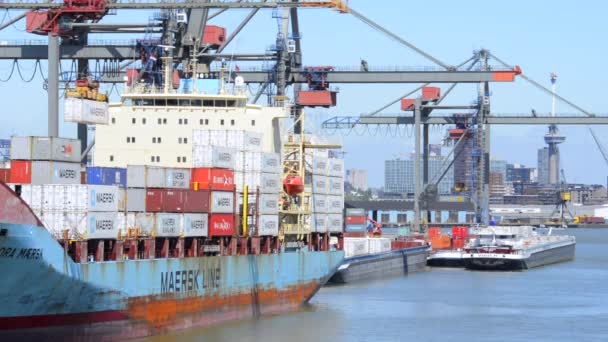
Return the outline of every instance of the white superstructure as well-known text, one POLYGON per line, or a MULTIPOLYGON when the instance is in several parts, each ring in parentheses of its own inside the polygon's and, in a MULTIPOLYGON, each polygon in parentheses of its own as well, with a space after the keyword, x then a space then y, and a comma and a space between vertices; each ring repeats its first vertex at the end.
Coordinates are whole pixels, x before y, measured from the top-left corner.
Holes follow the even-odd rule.
POLYGON ((228 94, 180 93, 171 90, 139 87, 127 88, 121 97, 121 103, 110 105, 109 125, 96 127, 93 163, 97 166, 114 167, 125 167, 129 165, 148 165, 168 167, 192 167, 193 130, 242 130, 263 133, 263 152, 281 152, 282 119, 289 117, 289 110, 285 107, 265 107, 247 103, 248 97, 242 94, 228 94))

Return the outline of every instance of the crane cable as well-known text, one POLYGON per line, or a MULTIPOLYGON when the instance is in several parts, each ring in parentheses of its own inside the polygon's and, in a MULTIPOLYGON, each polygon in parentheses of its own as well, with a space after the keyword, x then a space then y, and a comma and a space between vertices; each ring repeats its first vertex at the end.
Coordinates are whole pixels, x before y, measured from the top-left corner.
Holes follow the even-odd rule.
MULTIPOLYGON (((561 96, 553 93, 550 89, 541 85, 541 84, 521 73, 519 76, 533 85, 537 88, 552 96, 554 96, 558 99, 572 107, 578 110, 584 114, 590 117, 594 117, 594 114, 584 109, 561 96)), ((494 59, 505 67, 512 69, 514 69, 514 66, 510 65, 494 55, 488 52, 488 55, 494 59)))

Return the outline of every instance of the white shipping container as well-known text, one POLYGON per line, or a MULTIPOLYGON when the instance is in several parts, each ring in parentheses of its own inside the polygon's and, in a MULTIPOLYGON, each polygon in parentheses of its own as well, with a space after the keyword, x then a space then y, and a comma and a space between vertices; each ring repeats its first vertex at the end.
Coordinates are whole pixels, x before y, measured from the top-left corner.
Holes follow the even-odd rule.
POLYGON ((330 159, 329 160, 328 169, 328 173, 330 176, 337 177, 344 177, 344 160, 340 159, 332 158, 330 159))
POLYGON ((132 188, 144 188, 148 187, 153 188, 163 188, 167 185, 165 183, 166 173, 166 169, 161 167, 153 167, 141 165, 127 165, 127 187, 132 188))
POLYGON ((327 222, 327 214, 321 213, 312 213, 311 216, 311 231, 314 232, 321 233, 325 233, 328 231, 327 222))
POLYGON ((167 168, 165 172, 165 188, 188 189, 190 188, 191 171, 190 169, 180 168, 167 168))
POLYGON ((368 238, 344 238, 344 246, 345 258, 347 258, 366 255, 370 254, 369 249, 369 243, 368 238))
POLYGON ((313 174, 310 178, 310 191, 315 194, 328 194, 329 192, 329 181, 328 177, 323 175, 313 174))
POLYGON ((213 214, 230 213, 234 213, 234 195, 232 192, 216 191, 211 191, 211 200, 209 212, 213 214))
POLYGON ((204 146, 201 145, 193 147, 193 160, 192 167, 214 167, 219 168, 234 169, 236 164, 236 151, 232 149, 218 146, 204 146))
POLYGON ((390 239, 386 238, 370 238, 368 239, 369 243, 369 254, 376 254, 383 253, 387 252, 391 250, 391 243, 390 239))
POLYGON ((146 189, 130 188, 126 190, 126 212, 146 212, 145 206, 146 200, 146 189))
POLYGON ((260 189, 261 193, 278 193, 282 190, 282 185, 279 174, 274 174, 261 172, 260 175, 260 189))
POLYGON ((226 146, 241 151, 262 151, 263 134, 262 133, 247 131, 237 130, 239 131, 226 131, 226 146))
POLYGON ((344 193, 344 183, 343 178, 337 177, 328 177, 328 194, 333 195, 343 195, 344 193))
POLYGON ((27 185, 23 184, 22 187, 22 197, 31 208, 36 211, 42 211, 43 200, 43 196, 42 185, 27 185))
POLYGON ((260 171, 267 173, 273 173, 280 174, 282 171, 281 157, 279 153, 273 153, 263 152, 261 155, 261 162, 260 171))
POLYGON ((313 194, 312 199, 312 212, 315 213, 327 213, 328 209, 327 196, 325 195, 317 194, 313 194))
POLYGON ((343 213, 344 205, 344 197, 342 196, 329 195, 326 197, 327 205, 327 210, 328 214, 341 214, 343 213))
POLYGON ((32 161, 31 176, 31 184, 41 185, 42 184, 80 184, 80 174, 81 168, 80 163, 59 162, 53 161, 32 161))
POLYGON ((208 236, 208 214, 183 214, 183 235, 186 237, 204 237, 208 236))
POLYGON ((194 130, 193 133, 193 146, 206 146, 210 145, 210 131, 208 130, 194 130))
POLYGON ((118 188, 118 186, 96 185, 81 185, 80 188, 86 189, 86 201, 83 197, 81 200, 87 203, 87 209, 91 212, 109 212, 124 211, 125 207, 124 190, 118 188))
POLYGON ((328 223, 327 221, 328 228, 328 232, 339 233, 343 231, 343 218, 342 214, 329 214, 327 215, 328 223))
POLYGON ((225 130, 211 130, 209 133, 209 144, 212 146, 224 146, 229 147, 227 144, 227 131, 225 130))
POLYGON ((259 198, 259 213, 263 215, 278 215, 279 207, 279 198, 278 194, 261 194, 259 198))
POLYGON ((328 158, 318 157, 313 157, 312 162, 312 170, 311 170, 313 174, 322 175, 327 175, 328 173, 328 169, 329 165, 328 164, 329 160, 328 158))
POLYGON ((86 238, 91 239, 115 239, 118 237, 119 231, 124 233, 126 229, 126 217, 123 213, 109 212, 88 212, 86 219, 86 238))
POLYGON ((103 102, 84 99, 79 99, 68 97, 64 103, 64 122, 71 122, 91 124, 102 124, 106 125, 109 124, 109 106, 107 102, 103 102))
POLYGON ((279 224, 279 215, 259 215, 259 221, 257 231, 257 236, 278 236, 279 224))
POLYGON ((234 179, 235 187, 237 192, 242 192, 244 191, 245 177, 245 173, 244 173, 240 171, 235 171, 234 174, 234 179))
POLYGON ((58 161, 80 163, 81 149, 80 140, 76 139, 53 137, 37 137, 33 136, 21 137, 16 137, 11 138, 11 150, 10 154, 12 159, 17 160, 31 160, 58 161))
POLYGON ((157 213, 156 216, 155 232, 155 236, 160 237, 178 237, 182 231, 183 225, 183 218, 182 214, 164 213, 157 213))
POLYGON ((245 170, 245 156, 246 152, 242 151, 236 151, 235 154, 235 166, 234 170, 237 171, 244 172, 245 170))
POLYGON ((152 213, 127 213, 126 216, 127 221, 126 225, 126 229, 137 229, 139 235, 146 236, 151 236, 155 231, 156 216, 152 213))

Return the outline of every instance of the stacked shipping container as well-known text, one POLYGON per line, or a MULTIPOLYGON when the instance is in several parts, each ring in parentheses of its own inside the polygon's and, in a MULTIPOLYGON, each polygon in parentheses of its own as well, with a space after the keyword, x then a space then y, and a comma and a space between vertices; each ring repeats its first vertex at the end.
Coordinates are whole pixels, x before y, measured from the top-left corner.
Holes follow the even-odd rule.
MULTIPOLYGON (((226 166, 229 162, 234 168, 234 173, 232 177, 236 191, 239 206, 243 205, 243 192, 246 184, 248 188, 249 194, 248 204, 249 208, 248 215, 254 213, 248 219, 248 224, 254 233, 260 236, 277 236, 279 227, 278 206, 279 193, 281 189, 280 175, 281 167, 280 155, 275 153, 262 152, 263 135, 255 132, 243 131, 198 130, 194 132, 193 161, 196 166, 207 166, 217 161, 216 165, 226 166), (203 153, 203 158, 198 154, 203 153)), ((210 174, 204 176, 200 179, 204 182, 214 176, 210 174)), ((225 202, 225 198, 217 197, 218 203, 225 202)), ((216 175, 220 180, 227 177, 220 175, 216 175)))
POLYGON ((345 215, 345 232, 350 233, 365 233, 367 230, 367 213, 365 209, 353 208, 347 208, 345 215))
POLYGON ((334 233, 339 233, 343 231, 344 189, 344 167, 343 160, 335 158, 329 158, 329 150, 317 149, 307 158, 306 173, 306 191, 312 192, 312 205, 311 226, 312 232, 323 233, 327 232, 334 233))

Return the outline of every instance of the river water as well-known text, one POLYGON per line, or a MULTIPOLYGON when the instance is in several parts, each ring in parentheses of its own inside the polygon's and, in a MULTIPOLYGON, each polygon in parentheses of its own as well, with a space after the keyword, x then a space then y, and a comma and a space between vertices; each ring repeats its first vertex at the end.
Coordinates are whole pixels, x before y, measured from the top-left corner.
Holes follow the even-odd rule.
POLYGON ((518 272, 475 272, 456 269, 435 269, 407 276, 343 286, 325 287, 313 298, 308 306, 299 312, 251 321, 238 322, 211 328, 187 331, 176 335, 153 338, 149 341, 261 341, 265 342, 362 341, 608 341, 608 229, 574 229, 567 232, 577 237, 576 257, 574 261, 518 272))

